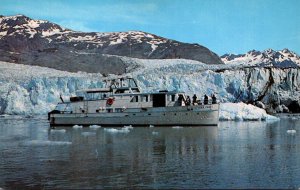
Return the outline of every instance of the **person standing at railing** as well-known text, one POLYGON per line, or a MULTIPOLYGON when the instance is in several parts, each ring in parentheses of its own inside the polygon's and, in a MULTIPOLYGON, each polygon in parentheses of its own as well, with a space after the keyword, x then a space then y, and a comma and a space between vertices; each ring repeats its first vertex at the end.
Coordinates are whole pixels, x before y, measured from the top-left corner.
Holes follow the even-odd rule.
POLYGON ((208 97, 205 93, 204 98, 204 105, 208 104, 208 97))
POLYGON ((217 102, 217 100, 215 94, 212 94, 212 104, 216 104, 217 102))

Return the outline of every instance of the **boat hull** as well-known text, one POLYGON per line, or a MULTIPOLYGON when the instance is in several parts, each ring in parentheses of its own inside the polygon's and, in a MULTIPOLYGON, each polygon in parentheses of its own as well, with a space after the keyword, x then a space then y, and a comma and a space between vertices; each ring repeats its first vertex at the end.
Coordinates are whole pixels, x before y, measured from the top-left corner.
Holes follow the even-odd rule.
POLYGON ((50 114, 50 126, 66 126, 81 125, 86 126, 90 125, 113 126, 122 126, 126 125, 141 126, 147 126, 151 125, 160 126, 174 126, 178 125, 183 126, 217 126, 219 118, 219 104, 214 104, 210 105, 183 106, 173 107, 167 107, 132 109, 128 109, 123 112, 105 113, 74 113, 76 114, 68 113, 63 114, 59 113, 50 114))

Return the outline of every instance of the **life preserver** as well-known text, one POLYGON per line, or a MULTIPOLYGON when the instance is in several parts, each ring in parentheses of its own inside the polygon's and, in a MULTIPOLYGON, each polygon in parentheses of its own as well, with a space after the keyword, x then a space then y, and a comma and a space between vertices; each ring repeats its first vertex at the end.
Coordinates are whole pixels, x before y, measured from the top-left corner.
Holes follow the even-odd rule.
POLYGON ((108 98, 106 104, 108 105, 112 105, 114 101, 114 99, 112 98, 108 98))

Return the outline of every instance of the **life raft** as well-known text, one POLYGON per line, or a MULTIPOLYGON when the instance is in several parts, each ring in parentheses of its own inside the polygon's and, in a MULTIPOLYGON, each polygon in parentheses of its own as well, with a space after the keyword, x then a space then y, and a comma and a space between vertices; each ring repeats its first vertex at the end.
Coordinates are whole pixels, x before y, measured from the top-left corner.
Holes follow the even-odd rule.
POLYGON ((108 105, 112 105, 114 101, 114 99, 112 98, 108 98, 106 104, 108 105))

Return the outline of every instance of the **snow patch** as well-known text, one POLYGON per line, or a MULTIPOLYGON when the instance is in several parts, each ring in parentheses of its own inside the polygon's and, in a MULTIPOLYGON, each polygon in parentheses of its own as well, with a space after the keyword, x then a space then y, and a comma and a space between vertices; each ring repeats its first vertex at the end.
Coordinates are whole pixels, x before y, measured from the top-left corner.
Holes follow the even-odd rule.
POLYGON ((45 23, 45 21, 31 20, 30 20, 27 25, 31 28, 35 28, 39 27, 41 23, 45 23))
POLYGON ((120 38, 116 39, 115 41, 111 41, 109 45, 114 45, 122 43, 122 39, 120 38))

